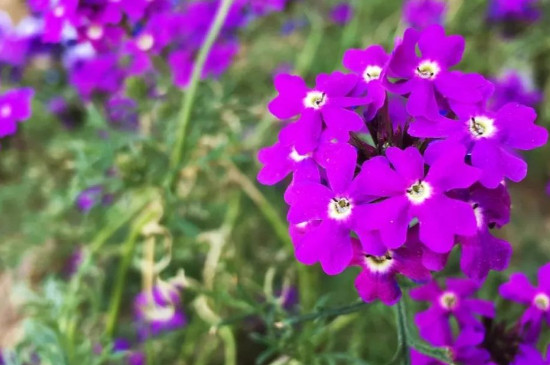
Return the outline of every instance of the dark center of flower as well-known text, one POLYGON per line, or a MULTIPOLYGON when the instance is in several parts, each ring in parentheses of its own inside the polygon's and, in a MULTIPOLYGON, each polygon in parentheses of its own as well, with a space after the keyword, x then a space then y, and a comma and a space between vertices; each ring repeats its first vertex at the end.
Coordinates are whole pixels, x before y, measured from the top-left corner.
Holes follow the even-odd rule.
POLYGON ((326 103, 327 99, 327 97, 325 93, 318 91, 312 91, 307 94, 305 100, 304 98, 304 103, 306 107, 312 108, 315 109, 319 109, 326 103))
POLYGON ((469 129, 472 135, 477 138, 488 137, 492 136, 496 129, 494 125, 494 120, 490 118, 483 116, 477 116, 469 118, 469 129))
POLYGON ((407 188, 407 195, 410 201, 415 204, 419 204, 423 202, 430 197, 432 193, 432 188, 427 182, 419 181, 407 188))
POLYGON ((436 62, 430 61, 422 61, 417 67, 415 71, 417 75, 418 76, 424 79, 434 79, 440 71, 440 67, 439 66, 436 62))
POLYGON ((388 271, 393 264, 392 252, 388 251, 384 256, 378 256, 366 254, 365 257, 365 262, 369 269, 373 272, 377 272, 382 273, 388 271))
POLYGON ((443 308, 448 310, 451 311, 455 309, 457 307, 458 303, 458 298, 455 293, 447 291, 441 295, 440 299, 440 303, 443 308))
POLYGON ((352 206, 351 201, 346 198, 333 198, 329 204, 329 216, 334 219, 340 220, 345 219, 351 214, 352 206))

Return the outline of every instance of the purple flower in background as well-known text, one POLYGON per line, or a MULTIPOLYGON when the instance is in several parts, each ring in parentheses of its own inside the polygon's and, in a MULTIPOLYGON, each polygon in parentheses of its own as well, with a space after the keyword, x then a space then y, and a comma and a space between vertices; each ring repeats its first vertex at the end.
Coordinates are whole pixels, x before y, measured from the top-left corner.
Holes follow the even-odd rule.
POLYGON ((149 337, 156 336, 163 332, 175 330, 183 327, 187 324, 187 319, 181 308, 181 286, 170 282, 160 282, 148 292, 142 292, 134 299, 134 309, 139 339, 144 340, 149 337))
POLYGON ((76 201, 77 208, 84 213, 88 212, 95 206, 101 202, 103 195, 103 187, 100 185, 94 185, 84 190, 77 196, 76 201))
POLYGON ((366 90, 370 104, 365 114, 365 119, 368 121, 372 119, 376 113, 383 105, 386 99, 386 90, 382 83, 382 73, 389 58, 389 56, 381 46, 377 45, 372 45, 364 50, 356 49, 351 49, 345 52, 343 60, 343 65, 362 78, 360 82, 366 90))
POLYGON ((529 150, 545 145, 549 134, 546 129, 533 123, 537 116, 534 109, 515 103, 508 103, 495 112, 485 111, 474 105, 464 105, 454 110, 459 117, 458 121, 443 119, 435 123, 419 117, 411 124, 409 132, 412 136, 425 137, 446 138, 446 142, 440 142, 439 148, 445 150, 447 142, 454 143, 459 142, 466 146, 471 157, 472 165, 481 169, 480 183, 489 188, 495 188, 502 182, 505 177, 515 182, 523 180, 527 173, 527 164, 514 150, 529 150))
POLYGON ((359 131, 363 126, 362 118, 353 111, 347 108, 365 103, 364 98, 352 98, 347 95, 357 86, 358 78, 354 75, 348 75, 338 72, 330 74, 322 74, 317 77, 315 88, 309 89, 303 79, 297 76, 282 74, 276 76, 274 82, 279 95, 268 104, 269 111, 276 117, 283 120, 301 115, 298 120, 281 131, 280 138, 281 142, 287 145, 294 145, 298 153, 305 154, 312 152, 317 147, 324 125, 330 130, 334 137, 344 142, 349 141, 349 131, 359 131))
MULTIPOLYGON (((55 43, 61 41, 63 32, 68 27, 77 25, 78 19, 77 10, 78 4, 78 0, 60 0, 52 3, 51 5, 47 2, 40 2, 40 3, 47 3, 46 7, 49 7, 45 14, 44 21, 43 41, 55 43)), ((44 11, 46 9, 35 9, 44 11)), ((34 3, 38 3, 40 1, 34 1, 34 3)))
POLYGON ((494 304, 489 301, 471 298, 474 293, 479 289, 480 283, 467 279, 451 279, 446 280, 446 289, 441 289, 435 281, 420 287, 412 289, 410 293, 411 298, 417 301, 427 301, 431 302, 430 308, 415 315, 415 322, 419 329, 420 336, 434 346, 446 346, 453 343, 453 333, 451 328, 450 317, 455 317, 461 330, 470 328, 474 330, 469 333, 469 337, 477 337, 477 343, 482 342, 484 335, 484 330, 482 325, 474 315, 478 314, 490 318, 494 318, 495 312, 494 304))
POLYGON ((113 352, 127 352, 129 353, 125 356, 126 364, 131 365, 146 365, 146 360, 145 356, 142 352, 136 351, 131 351, 131 347, 130 343, 126 340, 122 338, 114 339, 113 346, 113 352))
POLYGON ((444 15, 446 11, 446 5, 445 1, 437 0, 409 0, 404 4, 403 11, 403 17, 406 23, 415 28, 421 30, 433 24, 442 24, 444 15))
POLYGON ((124 72, 119 68, 117 55, 109 53, 90 59, 79 62, 70 70, 70 81, 77 89, 84 100, 89 100, 94 93, 101 93, 112 94, 120 90, 123 85, 122 81, 124 77, 124 72))
POLYGON ((512 70, 507 72, 500 78, 494 81, 495 88, 494 93, 487 103, 490 110, 497 110, 506 104, 512 102, 522 104, 527 106, 534 107, 542 101, 543 97, 542 93, 538 90, 534 90, 528 87, 527 84, 526 79, 517 72, 512 70))
POLYGON ((407 243, 396 250, 389 250, 383 255, 372 255, 364 251, 361 243, 357 240, 352 240, 354 253, 351 265, 361 267, 361 271, 355 281, 355 286, 360 296, 364 301, 370 302, 379 298, 385 305, 392 305, 398 301, 402 295, 396 279, 396 274, 401 274, 415 281, 428 281, 431 276, 430 271, 425 268, 422 263, 422 255, 425 248, 418 239, 418 229, 412 229, 409 231, 407 243))
POLYGON ((533 287, 524 273, 515 273, 511 275, 509 281, 499 287, 499 293, 503 298, 517 302, 528 306, 522 317, 520 322, 523 328, 525 341, 529 343, 535 343, 538 337, 541 329, 541 324, 543 320, 550 325, 550 264, 546 264, 539 269, 538 274, 538 287, 533 287))
MULTIPOLYGON (((493 365, 489 352, 481 348, 477 347, 483 339, 483 337, 479 332, 472 328, 464 328, 458 335, 455 342, 446 345, 454 362, 461 364, 476 365, 493 365)), ((411 357, 412 365, 443 365, 447 364, 412 349, 411 352, 411 357)))
POLYGON ((489 7, 489 18, 493 20, 502 20, 507 21, 511 20, 528 21, 535 21, 540 15, 540 11, 536 8, 537 0, 491 0, 489 7))
POLYGON ((336 5, 331 9, 330 14, 330 18, 333 23, 340 25, 344 25, 348 23, 352 19, 353 15, 353 8, 348 2, 343 2, 336 5))
POLYGON ((17 129, 17 124, 27 119, 31 116, 31 100, 34 94, 34 90, 30 88, 11 89, 1 95, 0 96, 0 138, 3 137, 14 134, 17 129))
POLYGON ((411 28, 406 30, 403 40, 395 49, 388 64, 388 71, 385 80, 386 87, 391 91, 403 95, 408 94, 407 111, 411 116, 423 116, 432 120, 438 120, 440 116, 440 103, 442 98, 464 103, 475 103, 483 100, 487 93, 487 84, 480 75, 472 74, 464 74, 458 71, 448 70, 460 62, 464 49, 464 39, 457 35, 446 36, 443 28, 438 25, 433 25, 420 32, 411 28), (422 56, 417 56, 417 46, 422 56), (393 83, 388 79, 399 79, 393 83))
POLYGON ((137 102, 131 98, 125 96, 113 95, 107 102, 105 106, 109 123, 116 128, 128 131, 135 131, 139 128, 138 112, 137 110, 138 106, 137 102))
MULTIPOLYGON (((303 236, 299 236, 299 242, 295 242, 297 259, 301 262, 310 265, 320 261, 323 270, 330 275, 340 274, 349 264, 353 255, 353 248, 350 236, 350 231, 355 231, 361 238, 364 232, 357 218, 361 215, 362 208, 369 200, 362 187, 364 180, 361 173, 354 178, 356 162, 356 151, 348 145, 347 149, 340 149, 338 153, 332 155, 326 166, 329 187, 315 182, 296 184, 293 197, 288 215, 289 222, 294 225, 306 222, 319 221, 317 225, 312 224, 309 229, 305 230, 303 236)), ((374 250, 380 253, 380 248, 364 247, 368 253, 374 250)), ((366 245, 373 240, 366 240, 361 242, 366 245)))
POLYGON ((418 149, 412 147, 402 150, 396 147, 391 147, 386 150, 386 157, 374 157, 363 164, 361 173, 368 176, 363 185, 363 194, 385 199, 379 202, 371 204, 364 210, 361 222, 365 229, 379 230, 384 244, 390 249, 399 247, 404 243, 409 225, 413 218, 418 218, 420 239, 429 249, 439 253, 449 252, 454 244, 455 235, 468 236, 476 233, 476 221, 474 211, 470 204, 450 197, 446 194, 453 189, 466 188, 476 182, 479 176, 479 171, 464 162, 466 149, 459 145, 452 145, 439 155, 426 153, 430 158, 425 161, 418 149), (431 166, 425 174, 425 162, 431 166))
POLYGON ((81 104, 72 103, 68 102, 64 97, 59 96, 55 97, 48 102, 48 107, 49 111, 57 117, 61 122, 64 127, 68 129, 73 129, 81 125, 84 121, 85 117, 84 110, 81 104))
POLYGON ((264 15, 271 12, 278 12, 283 11, 288 1, 289 0, 244 0, 249 2, 253 13, 258 16, 264 15))

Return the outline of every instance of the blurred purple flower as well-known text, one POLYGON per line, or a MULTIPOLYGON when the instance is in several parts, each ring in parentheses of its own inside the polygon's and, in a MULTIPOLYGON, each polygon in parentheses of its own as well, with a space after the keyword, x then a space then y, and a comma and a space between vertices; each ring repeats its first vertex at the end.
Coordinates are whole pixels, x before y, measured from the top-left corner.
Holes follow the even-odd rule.
POLYGON ((488 102, 489 109, 494 111, 497 110, 508 103, 513 102, 532 107, 536 107, 543 99, 543 95, 541 91, 528 88, 527 85, 526 79, 520 75, 517 71, 511 70, 498 79, 494 80, 495 89, 494 93, 488 102))
POLYGON ((446 5, 445 1, 437 0, 409 0, 404 4, 403 13, 403 17, 406 23, 415 28, 421 30, 433 24, 442 24, 444 15, 446 11, 446 5))
POLYGON ((3 137, 14 134, 17 129, 17 124, 27 119, 31 116, 31 100, 34 94, 34 90, 30 88, 21 88, 17 89, 12 89, 0 95, 0 138, 3 137))
POLYGON ((138 332, 138 336, 142 341, 147 338, 156 336, 163 332, 174 330, 184 327, 187 323, 187 319, 181 307, 181 293, 182 288, 179 285, 168 282, 160 282, 149 292, 142 292, 135 297, 134 302, 134 307, 135 319, 138 332))
POLYGON ((501 20, 505 21, 514 20, 531 22, 538 19, 540 15, 540 11, 536 8, 538 0, 491 0, 489 7, 488 14, 489 18, 493 20, 501 20))
POLYGON ((550 325, 550 262, 540 268, 538 272, 538 287, 533 287, 524 273, 515 273, 510 276, 509 281, 499 287, 499 293, 503 298, 526 305, 527 309, 524 313, 520 322, 523 328, 524 334, 524 338, 527 343, 533 343, 537 341, 541 329, 541 325, 543 321, 550 325))
POLYGON ((84 190, 77 196, 76 201, 77 208, 84 213, 88 212, 95 206, 101 202, 103 193, 103 187, 100 185, 94 185, 84 190))
POLYGON ((344 25, 348 23, 352 19, 353 15, 353 8, 348 2, 343 2, 336 5, 331 9, 330 14, 330 18, 333 23, 340 25, 344 25))

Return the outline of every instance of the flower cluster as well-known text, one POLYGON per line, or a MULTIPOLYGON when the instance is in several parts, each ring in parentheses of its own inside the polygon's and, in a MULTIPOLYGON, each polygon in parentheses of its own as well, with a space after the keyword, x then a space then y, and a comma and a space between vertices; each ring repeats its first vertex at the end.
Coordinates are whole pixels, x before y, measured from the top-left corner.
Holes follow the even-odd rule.
POLYGON ((263 166, 258 175, 259 182, 268 185, 278 183, 291 173, 292 178, 284 197, 289 207, 287 218, 298 261, 310 265, 319 262, 326 274, 337 275, 353 265, 361 268, 354 284, 361 298, 368 302, 378 299, 389 305, 396 303, 401 297, 398 274, 426 285, 410 292, 413 299, 432 301, 432 308, 417 315, 416 321, 423 337, 434 345, 450 347, 457 361, 476 364, 490 358, 489 352, 479 347, 484 339, 485 328, 478 315, 486 319, 494 317, 493 303, 471 298, 491 270, 501 271, 507 267, 512 251, 509 243, 493 235, 493 230, 507 224, 510 218, 510 199, 507 188, 508 181, 519 182, 527 175, 527 165, 519 153, 545 145, 548 132, 535 124, 536 114, 533 108, 515 102, 489 107, 495 86, 482 76, 453 69, 461 60, 465 46, 462 36, 447 35, 440 25, 432 25, 422 30, 408 29, 389 55, 380 45, 348 50, 342 62, 350 73, 335 72, 318 76, 314 87, 310 87, 298 76, 282 74, 276 76, 274 82, 278 94, 269 104, 270 113, 285 123, 276 144, 260 150, 258 157, 263 166), (460 267, 468 279, 448 279, 445 291, 431 280, 431 272, 443 270, 454 247, 460 247, 460 267), (451 316, 456 317, 461 333, 454 335, 449 322, 451 316))
MULTIPOLYGON (((90 1, 62 0, 55 1, 29 0, 31 15, 14 27, 6 14, 0 16, 0 68, 9 70, 12 77, 18 79, 28 67, 36 67, 36 60, 40 60, 40 68, 49 70, 54 74, 64 71, 70 84, 76 89, 84 102, 94 99, 102 101, 107 115, 116 124, 120 122, 120 105, 125 102, 124 109, 134 102, 125 95, 129 79, 139 78, 147 85, 150 98, 158 98, 163 93, 158 90, 165 89, 167 76, 163 70, 170 70, 172 82, 176 87, 185 88, 190 80, 195 57, 204 40, 221 2, 201 0, 171 2, 167 0, 110 1, 106 0, 90 1)), ((239 49, 237 31, 248 24, 253 18, 284 9, 289 0, 235 0, 232 5, 221 31, 207 58, 202 77, 220 76, 229 66, 239 49)), ((28 118, 28 107, 31 90, 21 89, 1 95, 0 105, 9 104, 1 109, 0 136, 13 133, 17 121, 28 118)), ((54 112, 60 113, 64 112, 63 106, 57 98, 54 112)), ((64 79, 64 75, 57 75, 50 81, 54 83, 64 79)), ((122 115, 131 121, 132 116, 122 115)))

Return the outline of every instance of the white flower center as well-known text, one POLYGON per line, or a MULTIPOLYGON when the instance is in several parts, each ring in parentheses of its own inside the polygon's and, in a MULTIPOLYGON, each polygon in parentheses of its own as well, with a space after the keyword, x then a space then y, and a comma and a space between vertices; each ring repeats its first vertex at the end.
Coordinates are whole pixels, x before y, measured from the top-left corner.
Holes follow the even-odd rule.
POLYGON ((154 40, 153 36, 147 33, 140 35, 137 40, 137 46, 140 50, 145 51, 143 52, 148 51, 152 48, 154 44, 154 40))
POLYGON ((12 109, 10 105, 5 105, 0 108, 0 116, 4 118, 8 118, 12 113, 12 109))
POLYGON ((365 255, 365 262, 370 271, 376 273, 384 273, 388 272, 393 265, 393 260, 391 251, 388 251, 385 255, 381 256, 365 255))
POLYGON ((325 93, 318 91, 312 91, 308 92, 304 100, 304 104, 306 108, 320 109, 323 105, 325 105, 327 101, 327 97, 325 93))
POLYGON ((149 321, 159 321, 164 322, 168 321, 173 318, 174 314, 175 314, 175 310, 174 306, 170 305, 164 306, 160 306, 153 304, 144 309, 144 314, 145 318, 149 321))
POLYGON ((352 210, 352 203, 349 199, 345 198, 333 198, 329 203, 328 210, 328 214, 330 218, 337 220, 344 220, 348 218, 351 214, 352 210))
POLYGON ((363 78, 367 83, 373 80, 379 79, 380 76, 382 71, 382 68, 378 66, 374 65, 371 65, 367 66, 363 73, 363 78))
POLYGON ((425 60, 420 63, 417 67, 415 71, 417 76, 421 77, 420 78, 432 80, 437 76, 440 71, 440 67, 437 63, 433 61, 425 60))
POLYGON ((455 309, 458 305, 458 301, 459 301, 457 296, 454 292, 446 291, 440 296, 439 301, 441 306, 445 309, 451 311, 455 309))
POLYGON ((291 159, 296 162, 300 162, 311 157, 311 154, 307 153, 309 154, 302 155, 298 153, 294 147, 293 147, 291 152, 289 155, 290 159, 291 159))
POLYGON ((495 133, 497 129, 494 124, 494 119, 489 118, 485 116, 476 116, 470 118, 467 122, 469 129, 474 138, 485 138, 492 137, 495 133))
POLYGON ((65 13, 65 8, 63 6, 59 5, 54 8, 53 11, 54 16, 59 18, 63 16, 65 13))
POLYGON ((544 293, 539 293, 534 297, 533 301, 533 305, 534 303, 535 307, 542 311, 547 311, 550 307, 550 297, 544 293))
POLYGON ((482 228, 484 224, 484 220, 483 211, 482 209, 477 202, 471 202, 472 208, 474 210, 474 214, 476 219, 477 227, 481 229, 482 228))
POLYGON ((103 27, 102 27, 99 25, 93 25, 89 27, 87 31, 87 35, 90 39, 95 40, 99 40, 103 35, 103 27))
POLYGON ((407 188, 407 196, 410 201, 414 204, 420 204, 432 196, 432 187, 426 182, 419 181, 407 188))

